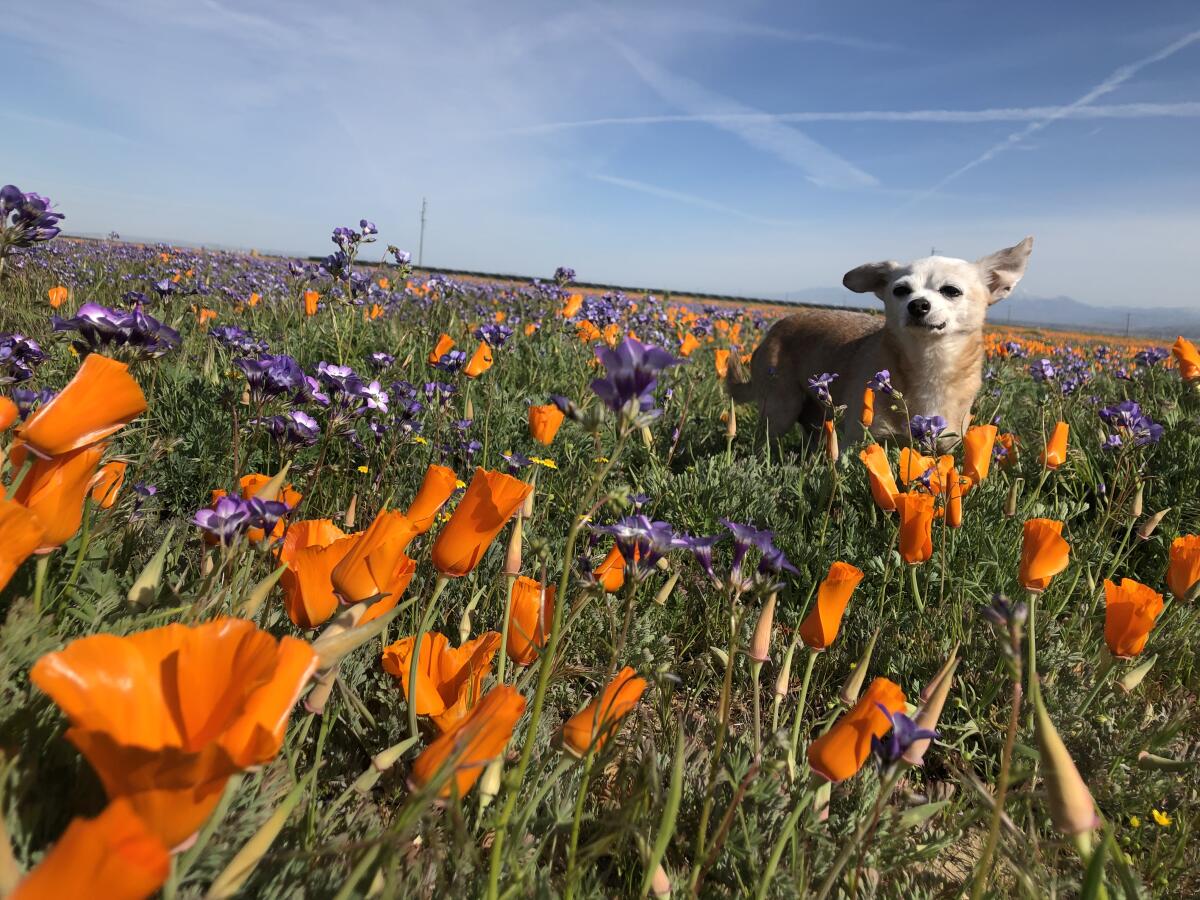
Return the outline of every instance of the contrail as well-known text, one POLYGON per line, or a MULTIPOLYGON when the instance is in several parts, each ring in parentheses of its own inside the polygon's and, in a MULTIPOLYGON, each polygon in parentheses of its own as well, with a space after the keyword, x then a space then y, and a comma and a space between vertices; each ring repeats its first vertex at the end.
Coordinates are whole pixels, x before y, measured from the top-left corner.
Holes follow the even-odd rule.
POLYGON ((788 226, 796 223, 762 217, 697 196, 622 177, 599 174, 589 174, 591 179, 626 189, 718 212, 748 221, 771 226, 788 226))

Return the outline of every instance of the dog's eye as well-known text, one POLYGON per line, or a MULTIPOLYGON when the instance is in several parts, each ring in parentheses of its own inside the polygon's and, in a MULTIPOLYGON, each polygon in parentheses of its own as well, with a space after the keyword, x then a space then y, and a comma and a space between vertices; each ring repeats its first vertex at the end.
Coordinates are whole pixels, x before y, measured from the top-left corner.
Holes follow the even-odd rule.
POLYGON ((907 284, 901 284, 894 287, 893 292, 894 296, 899 297, 905 297, 911 295, 913 288, 907 284))
POLYGON ((938 290, 944 297, 951 298, 956 298, 962 296, 962 291, 958 288, 952 285, 944 285, 938 290))

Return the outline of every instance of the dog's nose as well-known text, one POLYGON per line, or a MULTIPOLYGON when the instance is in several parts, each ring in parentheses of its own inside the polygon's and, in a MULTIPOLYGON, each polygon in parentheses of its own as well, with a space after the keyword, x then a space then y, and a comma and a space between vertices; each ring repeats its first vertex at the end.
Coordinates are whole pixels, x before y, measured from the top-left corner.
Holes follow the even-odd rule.
POLYGON ((923 317, 931 310, 931 304, 927 299, 917 298, 912 300, 907 304, 907 308, 910 315, 918 319, 923 317))

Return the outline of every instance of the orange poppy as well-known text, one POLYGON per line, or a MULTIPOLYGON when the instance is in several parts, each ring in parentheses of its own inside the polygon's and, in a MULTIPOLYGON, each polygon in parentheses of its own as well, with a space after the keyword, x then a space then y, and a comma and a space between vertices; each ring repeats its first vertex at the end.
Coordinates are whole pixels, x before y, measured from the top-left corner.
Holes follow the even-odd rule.
POLYGON ((247 305, 252 308, 256 307, 261 301, 261 295, 256 292, 252 292, 247 299, 247 305))
POLYGON ((463 370, 464 375, 473 378, 477 378, 493 366, 494 362, 492 349, 486 341, 481 341, 470 361, 463 370))
POLYGON ((1005 451, 1001 459, 1001 465, 1005 468, 1009 468, 1017 462, 1020 450, 1020 439, 1013 433, 1006 432, 997 435, 996 442, 1005 451))
POLYGON ((113 460, 101 466, 94 480, 91 492, 91 497, 103 509, 111 508, 114 504, 124 480, 127 464, 123 461, 113 460))
MULTIPOLYGON (((44 529, 41 543, 36 552, 43 553, 52 551, 74 536, 81 526, 84 500, 93 482, 104 450, 103 446, 81 448, 50 459, 35 459, 12 499, 32 512, 44 529)), ((22 443, 13 448, 11 459, 14 469, 19 470, 25 463, 28 448, 22 443)))
POLYGON ((823 440, 827 458, 831 461, 836 461, 840 453, 838 439, 833 419, 826 419, 823 423, 823 440))
POLYGON ((533 486, 503 473, 476 468, 472 481, 451 517, 436 539, 431 554, 434 567, 444 576, 460 577, 472 571, 504 525, 524 502, 533 486))
POLYGON ((439 796, 445 798, 455 794, 461 798, 474 786, 488 763, 503 752, 526 706, 525 698, 514 688, 503 684, 492 690, 462 719, 428 746, 414 761, 410 774, 410 781, 415 788, 420 788, 432 782, 444 765, 452 761, 455 766, 454 774, 439 791, 439 796))
MULTIPOLYGON (((501 634, 489 631, 457 648, 451 647, 448 637, 436 632, 423 633, 419 653, 415 710, 417 715, 430 716, 441 732, 448 731, 477 705, 482 695, 482 683, 491 670, 493 659, 500 644, 501 634)), ((405 697, 411 704, 413 696, 409 680, 413 639, 411 635, 392 643, 383 651, 382 662, 384 670, 400 680, 405 697)))
POLYGON ((1067 455, 1069 432, 1069 425, 1059 420, 1056 424, 1051 436, 1041 456, 1042 464, 1048 469, 1057 469, 1066 459, 1067 455))
POLYGON ((584 343, 593 343, 603 338, 602 332, 590 321, 585 319, 576 324, 576 331, 578 339, 584 343))
POLYGON ((934 498, 928 494, 912 492, 897 495, 896 507, 900 515, 900 552, 904 561, 911 564, 923 563, 932 556, 932 523, 934 516, 934 498))
POLYGON ((731 351, 727 349, 715 349, 714 364, 718 378, 723 379, 727 376, 730 356, 731 351))
POLYGON ((871 737, 880 738, 890 730, 891 722, 880 707, 885 707, 892 715, 906 710, 906 698, 901 688, 886 678, 876 678, 853 708, 845 714, 823 735, 819 737, 808 747, 808 760, 814 772, 831 782, 839 783, 855 775, 863 766, 871 752, 871 737))
POLYGON ((332 539, 327 544, 311 543, 291 549, 286 560, 287 567, 279 578, 284 592, 284 604, 290 620, 299 627, 307 629, 316 628, 330 618, 338 607, 338 598, 332 585, 332 572, 356 544, 357 538, 351 536, 332 539))
POLYGON ((1200 352, 1194 344, 1180 335, 1172 348, 1172 353, 1179 368, 1181 376, 1184 381, 1191 381, 1200 379, 1200 352))
POLYGON ((859 457, 866 466, 872 497, 881 510, 890 511, 896 509, 896 501, 900 493, 883 447, 877 444, 871 444, 859 452, 859 457))
MULTIPOLYGON (((206 323, 216 318, 218 314, 215 310, 207 308, 200 308, 197 312, 197 322, 200 327, 205 327, 206 323)), ((174 280, 178 282, 178 276, 174 280)))
POLYGON ((554 585, 544 588, 538 581, 521 575, 514 583, 511 604, 510 625, 506 649, 508 657, 515 663, 523 666, 531 664, 538 657, 538 650, 546 644, 550 623, 553 617, 556 589, 554 585))
POLYGON ((700 342, 693 333, 689 331, 684 337, 681 342, 679 352, 682 357, 688 357, 700 346, 700 342))
POLYGON ((151 830, 167 847, 175 847, 195 833, 215 807, 230 774, 266 762, 279 753, 290 712, 317 666, 318 657, 307 642, 289 636, 278 640, 246 620, 223 618, 191 627, 173 624, 123 637, 100 634, 75 640, 60 651, 41 656, 30 672, 31 681, 52 698, 72 723, 65 735, 95 769, 110 799, 126 798, 151 830))
POLYGON ((603 745, 616 731, 622 718, 635 708, 647 686, 645 679, 638 677, 632 667, 626 666, 604 687, 600 694, 567 721, 562 728, 562 741, 564 749, 577 757, 583 757, 592 749, 599 751, 603 745))
POLYGON ((907 486, 925 474, 929 469, 938 467, 938 460, 932 457, 926 456, 909 447, 905 447, 900 450, 899 463, 900 481, 907 486))
POLYGON ((972 425, 966 432, 963 439, 963 474, 974 484, 979 484, 986 478, 989 472, 998 431, 996 425, 972 425))
POLYGON ((68 288, 62 285, 58 285, 47 290, 47 294, 50 306, 54 309, 58 309, 65 302, 68 297, 68 288))
POLYGON ((1104 581, 1105 595, 1105 640, 1113 656, 1129 658, 1140 654, 1146 645, 1149 633, 1164 607, 1163 596, 1151 588, 1132 579, 1123 578, 1119 585, 1108 579, 1104 581))
POLYGON ((559 314, 565 318, 570 318, 576 315, 579 311, 583 302, 583 295, 579 293, 575 293, 568 296, 564 305, 559 314))
POLYGON ((375 598, 360 623, 369 621, 388 611, 396 605, 415 572, 415 562, 406 555, 405 551, 417 531, 409 519, 398 511, 380 512, 365 531, 346 539, 354 542, 344 557, 334 568, 331 575, 333 588, 348 605, 375 598))
POLYGON ((623 587, 625 579, 624 573, 626 562, 615 543, 606 557, 593 572, 593 576, 603 585, 605 591, 609 593, 616 593, 623 587))
POLYGON ((59 394, 32 413, 17 430, 17 434, 38 456, 57 456, 96 443, 113 434, 146 410, 146 400, 138 384, 129 374, 125 364, 92 352, 87 356, 73 378, 59 394))
POLYGON ((117 798, 95 819, 74 818, 54 846, 41 861, 16 887, 8 900, 56 900, 97 895, 97 889, 101 889, 106 900, 143 900, 156 892, 166 880, 170 870, 170 853, 159 838, 150 832, 127 801, 117 798))
POLYGON ((378 284, 380 288, 386 291, 390 289, 390 280, 386 277, 380 277, 378 280, 378 284))
POLYGON ((34 513, 19 503, 0 497, 0 591, 5 587, 21 564, 37 549, 43 544, 45 529, 34 513))
POLYGON ((437 514, 449 499, 457 485, 457 476, 451 468, 437 464, 430 464, 427 469, 420 488, 405 514, 420 535, 428 532, 433 525, 437 514))
POLYGON ((16 404, 10 399, 4 396, 0 396, 0 433, 6 430, 19 418, 19 410, 16 404))
POLYGON ((280 562, 289 562, 298 550, 311 546, 324 547, 346 536, 345 532, 330 519, 299 520, 290 524, 282 541, 276 551, 280 562))
POLYGON ((862 571, 849 563, 838 561, 833 563, 818 589, 817 602, 800 625, 799 635, 807 646, 815 650, 825 650, 837 636, 845 609, 854 591, 865 575, 862 571))
POLYGON ((1024 522, 1022 554, 1019 572, 1019 581, 1026 590, 1040 593, 1048 587, 1052 578, 1063 571, 1068 565, 1070 548, 1066 540, 1061 537, 1063 522, 1042 518, 1035 518, 1024 522))
POLYGON ((533 322, 529 322, 524 325, 523 332, 524 336, 529 337, 533 335, 540 327, 538 323, 533 322))
POLYGON ((429 353, 427 358, 430 365, 436 364, 442 357, 455 347, 455 342, 447 333, 442 333, 439 337, 434 349, 429 353))
POLYGON ((316 290, 306 290, 304 293, 305 315, 311 317, 317 315, 320 295, 316 290))
POLYGON ((1187 599, 1200 581, 1200 535, 1185 535, 1177 538, 1172 542, 1169 553, 1169 562, 1166 577, 1167 584, 1175 598, 1182 601, 1187 599))
POLYGON ((550 445, 554 439, 565 418, 565 414, 553 403, 542 405, 531 405, 528 410, 528 422, 530 433, 534 440, 545 446, 550 445))
POLYGON ((875 391, 869 386, 864 389, 862 401, 862 408, 860 416, 860 423, 864 429, 868 429, 872 426, 874 417, 874 411, 875 391))

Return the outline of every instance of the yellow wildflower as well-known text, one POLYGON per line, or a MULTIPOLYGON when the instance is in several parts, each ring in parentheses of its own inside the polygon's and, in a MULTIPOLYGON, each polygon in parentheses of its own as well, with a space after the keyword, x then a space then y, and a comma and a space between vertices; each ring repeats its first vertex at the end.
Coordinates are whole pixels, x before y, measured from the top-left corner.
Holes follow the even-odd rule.
POLYGON ((1153 809, 1152 814, 1154 819, 1157 824, 1162 827, 1168 827, 1172 824, 1172 820, 1168 814, 1157 809, 1153 809))

